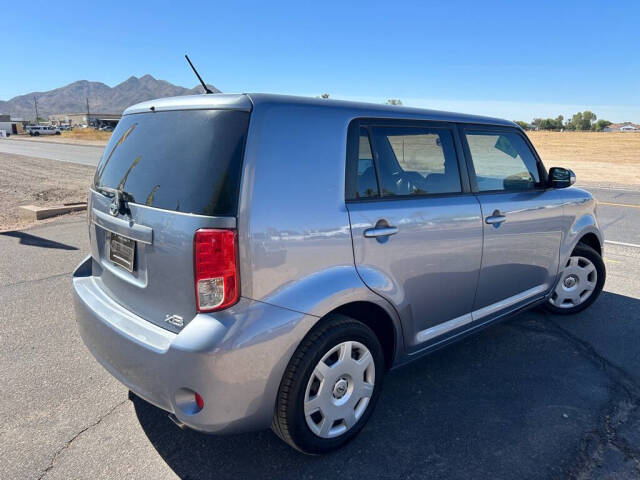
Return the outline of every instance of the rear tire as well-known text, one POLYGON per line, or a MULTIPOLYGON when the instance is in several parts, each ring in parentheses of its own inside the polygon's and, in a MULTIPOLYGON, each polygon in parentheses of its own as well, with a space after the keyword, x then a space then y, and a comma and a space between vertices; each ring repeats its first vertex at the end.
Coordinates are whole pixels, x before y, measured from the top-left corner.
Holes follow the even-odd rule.
POLYGON ((272 426, 273 431, 283 440, 301 452, 309 454, 323 454, 339 448, 354 438, 364 426, 372 413, 381 390, 385 365, 382 347, 373 331, 362 323, 344 315, 331 315, 308 334, 298 347, 289 363, 280 385, 272 426))
POLYGON ((552 313, 560 315, 570 315, 580 312, 588 307, 597 299, 603 288, 606 276, 606 269, 601 256, 592 247, 579 243, 575 248, 564 267, 551 298, 543 306, 552 313))

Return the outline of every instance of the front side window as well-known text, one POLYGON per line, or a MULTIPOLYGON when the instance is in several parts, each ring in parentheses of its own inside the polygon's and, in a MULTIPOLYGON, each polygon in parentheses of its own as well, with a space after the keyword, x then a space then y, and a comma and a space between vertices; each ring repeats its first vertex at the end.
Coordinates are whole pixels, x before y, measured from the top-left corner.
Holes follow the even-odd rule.
POLYGON ((483 132, 467 131, 465 135, 469 148, 476 176, 479 191, 498 191, 525 190, 534 189, 540 182, 540 175, 535 157, 522 137, 518 133, 504 132, 483 132))
POLYGON ((378 175, 382 197, 437 194, 462 192, 457 160, 452 133, 446 129, 435 129, 415 127, 369 127, 371 143, 377 158, 378 175))

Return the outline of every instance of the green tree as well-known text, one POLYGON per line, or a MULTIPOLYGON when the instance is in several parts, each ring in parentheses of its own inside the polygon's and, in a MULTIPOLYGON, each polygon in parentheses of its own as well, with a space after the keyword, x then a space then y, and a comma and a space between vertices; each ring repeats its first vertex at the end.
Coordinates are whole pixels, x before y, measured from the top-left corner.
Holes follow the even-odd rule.
POLYGON ((555 129, 560 130, 564 128, 564 118, 562 115, 559 115, 559 117, 558 115, 554 121, 555 123, 555 129))
POLYGON ((597 116, 593 112, 589 111, 585 111, 583 112, 578 112, 572 116, 571 120, 567 126, 572 125, 571 129, 582 131, 587 131, 592 129, 593 123, 597 120, 597 116))
POLYGON ((553 119, 548 118, 541 120, 540 127, 540 129, 545 130, 551 130, 555 129, 555 123, 553 119))
POLYGON ((594 130, 597 131, 601 131, 605 129, 607 127, 613 123, 607 120, 601 119, 594 124, 594 130))
POLYGON ((523 121, 515 121, 515 123, 519 125, 522 129, 527 130, 528 130, 532 127, 529 124, 523 121))
POLYGON ((329 98, 329 94, 328 93, 325 93, 321 94, 320 98, 324 99, 328 99, 329 98))
POLYGON ((386 103, 386 104, 390 105, 399 106, 403 105, 402 101, 399 99, 388 99, 386 103))

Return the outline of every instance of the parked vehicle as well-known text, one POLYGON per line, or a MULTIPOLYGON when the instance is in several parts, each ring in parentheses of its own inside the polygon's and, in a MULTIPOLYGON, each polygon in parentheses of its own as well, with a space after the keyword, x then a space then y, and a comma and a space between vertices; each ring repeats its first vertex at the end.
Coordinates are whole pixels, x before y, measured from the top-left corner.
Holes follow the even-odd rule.
POLYGON ((61 135, 60 129, 54 126, 50 125, 29 125, 26 127, 27 133, 32 136, 49 135, 61 135))
POLYGON ((78 325, 83 340, 99 362, 135 394, 166 411, 177 424, 210 433, 240 432, 271 427, 283 440, 304 453, 323 453, 339 447, 354 437, 367 422, 380 395, 384 373, 516 313, 540 304, 556 314, 575 314, 594 302, 604 286, 605 268, 602 258, 603 238, 596 219, 596 203, 591 194, 573 186, 575 174, 563 168, 546 169, 524 132, 512 121, 410 108, 259 94, 235 95, 216 94, 154 100, 130 107, 124 113, 99 163, 89 197, 90 254, 73 274, 78 325))

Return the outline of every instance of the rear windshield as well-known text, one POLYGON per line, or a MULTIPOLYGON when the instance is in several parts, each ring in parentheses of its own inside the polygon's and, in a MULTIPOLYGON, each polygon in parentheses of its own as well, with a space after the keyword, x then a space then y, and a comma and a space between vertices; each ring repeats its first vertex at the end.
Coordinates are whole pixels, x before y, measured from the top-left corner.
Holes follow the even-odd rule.
POLYGON ((183 111, 155 112, 127 115, 122 118, 113 133, 97 169, 94 180, 94 188, 107 187, 120 189, 126 193, 130 202, 173 211, 213 216, 235 216, 243 151, 250 113, 230 110, 190 110, 183 111))

